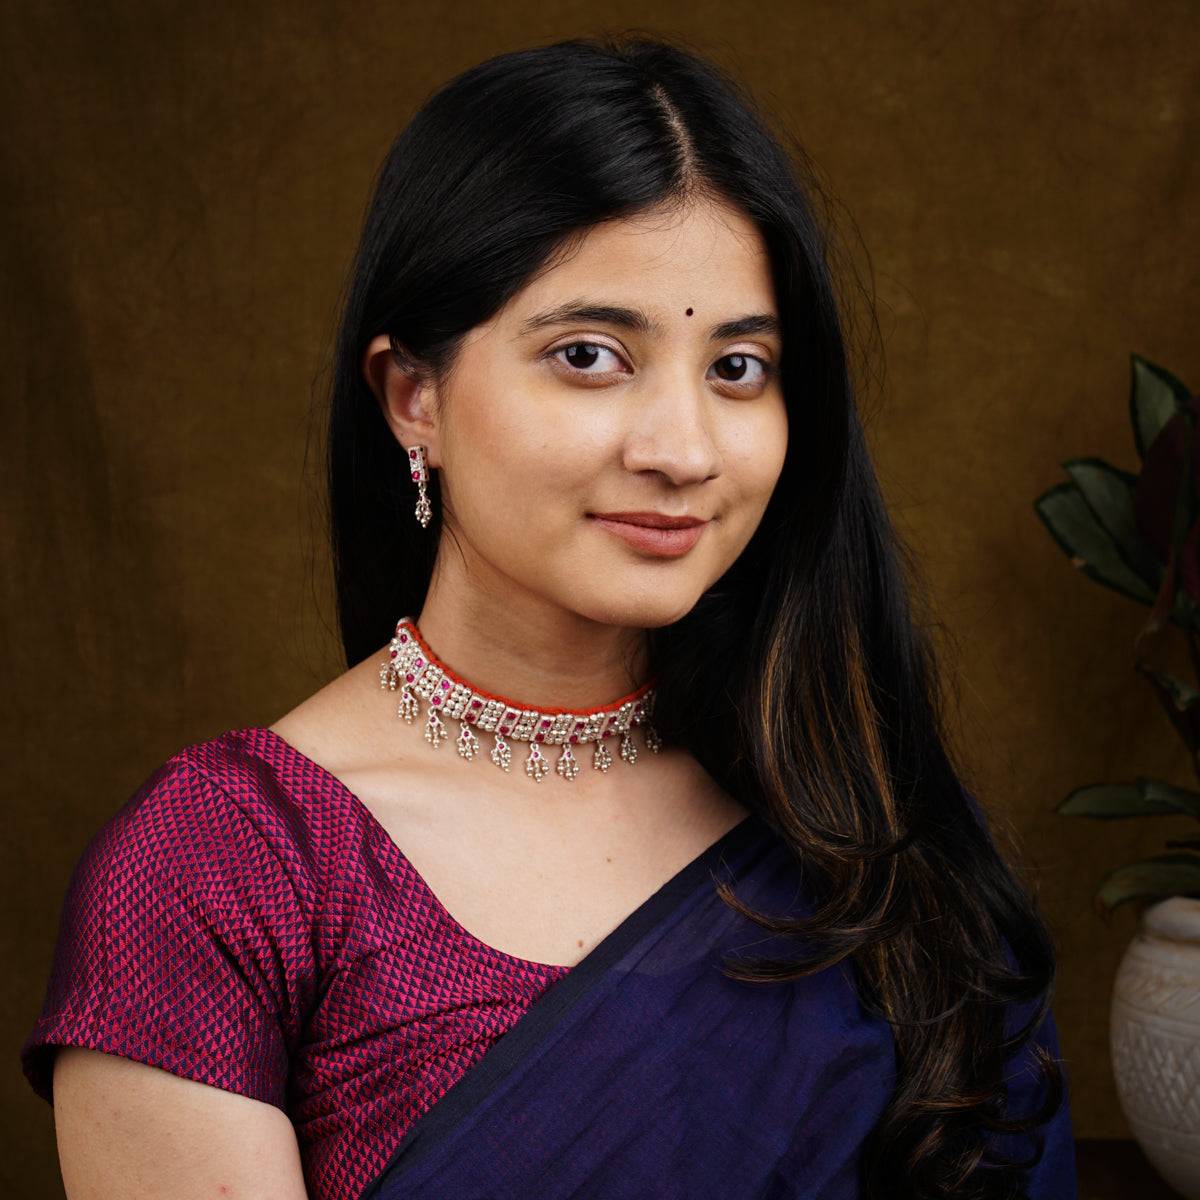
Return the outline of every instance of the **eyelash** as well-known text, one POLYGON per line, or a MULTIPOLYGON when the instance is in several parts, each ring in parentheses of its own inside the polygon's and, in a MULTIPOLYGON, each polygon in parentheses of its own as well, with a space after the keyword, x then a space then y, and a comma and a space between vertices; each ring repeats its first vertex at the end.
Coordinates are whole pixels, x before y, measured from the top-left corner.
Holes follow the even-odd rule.
MULTIPOLYGON (((579 346, 587 346, 606 351, 619 356, 617 351, 605 343, 591 341, 586 339, 576 339, 547 350, 544 356, 553 360, 564 351, 579 346)), ((720 358, 738 357, 750 359, 758 362, 763 372, 761 383, 764 388, 775 376, 777 370, 776 365, 757 355, 732 352, 720 358)), ((591 375, 602 376, 605 372, 586 371, 572 366, 560 358, 559 360, 568 372, 583 377, 591 375)), ((746 391, 752 386, 738 381, 722 381, 729 387, 746 391)))

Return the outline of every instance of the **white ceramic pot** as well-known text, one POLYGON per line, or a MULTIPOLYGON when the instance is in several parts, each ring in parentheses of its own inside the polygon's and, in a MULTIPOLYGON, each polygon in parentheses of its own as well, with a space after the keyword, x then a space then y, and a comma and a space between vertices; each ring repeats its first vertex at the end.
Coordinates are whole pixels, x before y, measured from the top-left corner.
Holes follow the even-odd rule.
POLYGON ((1189 1200, 1200 1200, 1200 900, 1174 896, 1145 908, 1137 932, 1127 948, 1117 972, 1111 1005, 1110 1042, 1113 1067, 1119 1100, 1134 1135, 1149 1160, 1167 1182, 1189 1200))

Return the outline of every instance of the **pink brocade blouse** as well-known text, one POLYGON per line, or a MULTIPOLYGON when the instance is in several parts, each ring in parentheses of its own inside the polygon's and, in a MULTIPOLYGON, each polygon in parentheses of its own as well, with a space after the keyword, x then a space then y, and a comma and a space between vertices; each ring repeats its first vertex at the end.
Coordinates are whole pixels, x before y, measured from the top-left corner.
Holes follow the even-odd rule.
POLYGON ((65 897, 43 1009, 20 1050, 22 1068, 36 1093, 51 1102, 53 1051, 68 1043, 113 1053, 275 1105, 287 1113, 296 1129, 309 1195, 314 1200, 354 1198, 383 1169, 407 1128, 462 1076, 569 967, 523 960, 487 946, 455 921, 373 815, 339 780, 265 727, 244 727, 186 747, 162 764, 90 840, 74 869, 65 897))

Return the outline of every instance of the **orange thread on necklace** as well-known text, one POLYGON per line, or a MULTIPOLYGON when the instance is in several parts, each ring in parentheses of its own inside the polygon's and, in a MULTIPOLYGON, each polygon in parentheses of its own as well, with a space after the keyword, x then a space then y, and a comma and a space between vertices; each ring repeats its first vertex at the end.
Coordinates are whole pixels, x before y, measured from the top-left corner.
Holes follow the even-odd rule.
MULTIPOLYGON (((518 712, 525 711, 526 706, 500 694, 489 692, 476 686, 458 675, 433 653, 413 622, 406 619, 399 622, 412 636, 426 656, 429 662, 438 667, 451 679, 470 689, 475 693, 488 699, 497 701, 518 712)), ((537 708, 540 714, 550 716, 562 713, 583 716, 609 712, 627 702, 637 700, 654 686, 656 680, 652 679, 640 687, 608 704, 586 709, 552 708, 537 708)))

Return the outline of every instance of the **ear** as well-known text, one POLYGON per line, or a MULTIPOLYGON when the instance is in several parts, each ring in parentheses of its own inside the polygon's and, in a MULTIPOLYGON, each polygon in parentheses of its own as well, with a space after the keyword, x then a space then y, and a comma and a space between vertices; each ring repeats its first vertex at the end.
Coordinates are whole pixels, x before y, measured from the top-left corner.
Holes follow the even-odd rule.
POLYGON ((373 338, 364 350, 361 363, 364 378, 379 404, 385 420, 400 444, 407 449, 415 445, 426 446, 426 461, 429 468, 440 466, 442 461, 434 411, 432 386, 401 365, 394 353, 388 333, 382 333, 373 338))

